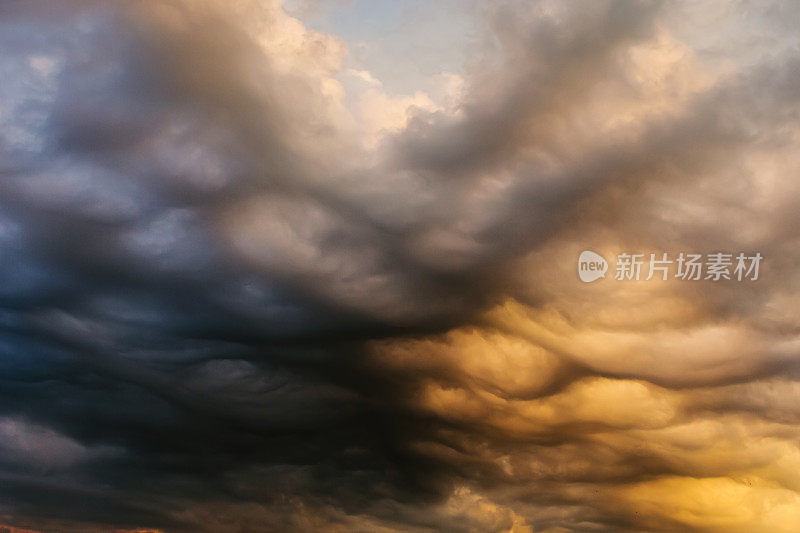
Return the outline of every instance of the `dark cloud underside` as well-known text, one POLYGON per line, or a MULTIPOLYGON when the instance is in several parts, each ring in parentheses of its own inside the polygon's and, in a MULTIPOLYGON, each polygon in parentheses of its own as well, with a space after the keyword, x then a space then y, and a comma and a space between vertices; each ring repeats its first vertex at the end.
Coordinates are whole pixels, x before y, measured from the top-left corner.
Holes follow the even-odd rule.
POLYGON ((274 1, 26 1, 0 0, 0 523, 41 531, 471 531, 792 531, 800 517, 798 377, 797 164, 798 44, 785 20, 797 14, 791 3, 496 2, 483 9, 485 54, 469 62, 455 107, 364 91, 358 114, 348 104, 341 84, 346 46, 337 38, 304 28, 274 1), (760 251, 766 258, 762 279, 753 283, 579 284, 574 274, 574 259, 586 247, 603 251, 760 251), (401 126, 388 124, 386 108, 369 117, 368 99, 404 106, 401 126))

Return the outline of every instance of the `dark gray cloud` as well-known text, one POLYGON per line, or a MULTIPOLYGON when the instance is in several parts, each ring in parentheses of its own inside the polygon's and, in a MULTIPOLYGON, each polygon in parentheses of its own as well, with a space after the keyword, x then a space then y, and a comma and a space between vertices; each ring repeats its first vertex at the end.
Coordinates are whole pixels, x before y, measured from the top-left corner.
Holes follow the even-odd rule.
POLYGON ((488 10, 487 54, 468 65, 467 90, 456 111, 416 109, 406 127, 364 145, 333 87, 343 47, 337 39, 300 28, 273 2, 54 2, 0 1, 0 521, 43 531, 111 531, 151 527, 167 531, 653 531, 786 528, 797 513, 798 483, 783 472, 796 466, 796 416, 790 400, 796 392, 797 189, 788 178, 797 137, 797 66, 789 36, 762 44, 784 13, 743 5, 764 17, 745 33, 738 15, 720 21, 716 41, 690 24, 676 29, 674 21, 689 6, 646 1, 498 3, 488 10), (758 249, 771 259, 758 285, 643 286, 614 293, 606 286, 577 287, 572 270, 577 252, 588 246, 664 250, 758 249), (694 493, 748 494, 754 508, 776 502, 774 514, 719 519, 705 507, 686 519, 694 493), (750 40, 774 52, 735 55, 750 40))

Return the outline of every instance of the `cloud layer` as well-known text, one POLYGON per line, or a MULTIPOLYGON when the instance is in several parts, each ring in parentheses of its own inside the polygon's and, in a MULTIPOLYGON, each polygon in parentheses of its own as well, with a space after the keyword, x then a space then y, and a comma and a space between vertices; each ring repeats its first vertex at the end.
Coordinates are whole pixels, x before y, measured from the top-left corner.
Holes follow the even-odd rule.
POLYGON ((128 2, 11 0, 0 6, 0 523, 37 531, 550 531, 794 531, 800 516, 800 411, 798 225, 798 42, 788 21, 799 14, 791 2, 496 2, 481 10, 480 52, 459 72, 440 75, 441 94, 389 95, 370 73, 347 67, 347 42, 305 27, 274 0, 128 2), (760 252, 766 259, 757 282, 605 281, 582 285, 573 269, 583 249, 601 252, 760 252))

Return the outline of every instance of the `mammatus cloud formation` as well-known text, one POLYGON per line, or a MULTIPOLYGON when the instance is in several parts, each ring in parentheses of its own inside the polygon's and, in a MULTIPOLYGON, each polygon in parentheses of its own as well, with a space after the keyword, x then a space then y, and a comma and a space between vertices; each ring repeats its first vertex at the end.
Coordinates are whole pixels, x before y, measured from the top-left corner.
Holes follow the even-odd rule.
POLYGON ((0 531, 352 531, 575 532, 618 531, 794 532, 800 519, 800 323, 798 132, 800 69, 793 2, 494 2, 481 7, 477 53, 459 73, 441 73, 438 94, 390 95, 369 72, 347 66, 348 44, 286 15, 279 0, 5 1, 0 2, 0 520, 0 531), (580 283, 574 271, 579 252, 589 248, 609 256, 620 251, 758 251, 765 257, 760 279, 752 283, 659 281, 580 283))

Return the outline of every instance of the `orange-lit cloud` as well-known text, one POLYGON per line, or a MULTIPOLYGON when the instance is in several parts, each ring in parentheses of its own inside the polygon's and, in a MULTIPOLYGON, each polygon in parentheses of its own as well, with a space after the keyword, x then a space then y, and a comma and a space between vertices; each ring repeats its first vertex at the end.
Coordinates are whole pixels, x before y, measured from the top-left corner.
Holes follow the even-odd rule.
POLYGON ((477 26, 462 70, 431 73, 428 88, 401 95, 349 54, 355 44, 291 17, 280 0, 114 2, 26 0, 0 5, 0 340, 0 508, 7 531, 113 531, 133 533, 276 531, 488 531, 508 533, 618 531, 791 532, 800 519, 800 379, 798 158, 797 8, 786 3, 746 4, 612 0, 589 3, 513 0, 466 6, 477 26), (612 258, 619 253, 760 252, 765 258, 758 281, 613 280, 579 281, 575 260, 584 249, 612 258))

